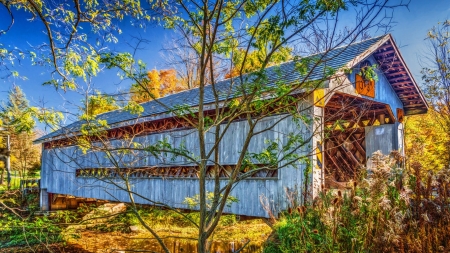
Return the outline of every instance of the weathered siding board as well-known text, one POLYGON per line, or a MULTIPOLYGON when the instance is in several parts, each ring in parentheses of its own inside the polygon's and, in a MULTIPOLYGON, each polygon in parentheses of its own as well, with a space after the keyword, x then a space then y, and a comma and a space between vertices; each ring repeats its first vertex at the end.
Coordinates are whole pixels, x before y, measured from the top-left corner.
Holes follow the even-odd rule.
POLYGON ((390 153, 393 149, 394 150, 398 148, 393 145, 393 141, 397 136, 397 131, 396 124, 388 124, 384 125, 370 127, 366 127, 365 130, 366 156, 370 157, 373 153, 379 150, 386 155, 390 153))
MULTIPOLYGON (((244 136, 246 136, 249 128, 246 121, 240 121, 233 124, 223 138, 220 148, 221 152, 220 161, 223 164, 234 164, 240 156, 240 150, 244 144, 244 136)), ((138 141, 144 145, 152 145, 161 140, 166 139, 174 146, 185 145, 187 149, 191 151, 194 156, 199 156, 198 138, 197 133, 190 130, 183 130, 181 131, 150 135, 145 138, 141 137, 138 141)), ((133 152, 133 154, 120 154, 116 153, 115 156, 122 166, 131 167, 163 165, 190 164, 184 157, 177 157, 174 162, 171 155, 162 159, 156 159, 152 156, 143 152, 133 152), (132 163, 138 156, 142 156, 136 162, 132 163)), ((267 145, 264 141, 268 140, 279 139, 280 134, 279 131, 280 127, 276 127, 271 130, 262 133, 254 137, 249 147, 249 152, 260 152, 262 148, 267 145)), ((87 159, 83 159, 82 167, 92 167, 93 164, 98 163, 98 166, 109 167, 113 166, 111 162, 107 159, 105 155, 97 151, 94 158, 88 156, 87 159)), ((214 145, 214 132, 206 133, 206 140, 207 152, 214 145)), ((278 116, 272 118, 274 119, 263 120, 258 125, 257 130, 261 130, 270 125, 280 117, 278 116)), ((123 143, 116 141, 112 141, 111 146, 119 146, 124 147, 123 143)), ((290 125, 288 118, 279 124, 285 127, 290 125)), ((88 152, 91 156, 93 152, 88 152)))
MULTIPOLYGON (((42 188, 46 188, 49 193, 67 194, 81 197, 123 201, 129 202, 129 197, 126 192, 119 189, 113 185, 95 178, 75 178, 75 170, 79 168, 113 167, 113 164, 104 152, 96 151, 88 151, 84 153, 77 146, 71 146, 43 151, 43 159, 42 188)), ((233 189, 231 195, 237 198, 239 202, 227 207, 225 211, 237 214, 255 216, 267 216, 260 203, 260 196, 263 195, 269 199, 277 211, 287 208, 284 188, 300 191, 305 164, 298 163, 293 166, 289 166, 279 171, 279 179, 250 179, 239 182, 233 189)), ((194 179, 170 178, 132 178, 132 189, 152 200, 165 203, 178 208, 186 208, 185 199, 199 194, 198 180, 194 179)), ((250 143, 249 152, 259 153, 268 145, 267 140, 274 140, 279 141, 280 147, 288 142, 288 133, 304 134, 304 138, 309 138, 310 127, 303 124, 294 124, 291 117, 287 117, 274 127, 255 136, 250 143)), ((235 164, 240 156, 240 151, 244 143, 244 138, 250 129, 246 120, 232 123, 224 136, 220 146, 220 163, 225 164, 235 164)), ((187 129, 138 137, 134 140, 144 145, 152 145, 165 139, 175 146, 185 145, 195 156, 199 156, 198 137, 197 132, 187 129)), ((192 164, 184 158, 177 157, 173 162, 170 155, 164 159, 156 159, 145 152, 133 152, 129 154, 115 152, 113 156, 119 162, 120 166, 132 167, 181 164, 192 164), (138 156, 139 160, 134 161, 138 156)), ((286 115, 278 115, 261 120, 257 125, 257 131, 266 129, 286 115)), ((214 142, 216 128, 205 135, 207 152, 211 149, 214 142)), ((125 147, 126 142, 119 140, 113 140, 108 145, 118 147, 125 147)), ((310 142, 297 151, 307 156, 310 146, 310 142)), ((208 179, 207 186, 208 191, 214 191, 214 181, 208 179)), ((135 196, 137 203, 148 204, 153 204, 142 198, 135 196)), ((221 180, 222 187, 226 184, 227 180, 221 180)), ((113 179, 117 183, 121 183, 117 179, 113 179)), ((213 154, 210 159, 214 158, 213 154)))
MULTIPOLYGON (((291 203, 288 203, 286 194, 294 194, 297 201, 300 203, 301 199, 301 195, 304 185, 304 173, 307 168, 307 164, 302 161, 298 161, 298 162, 279 171, 280 177, 279 175, 278 195, 276 199, 278 199, 278 204, 276 202, 277 210, 286 210, 291 203)), ((311 123, 306 123, 301 121, 297 123, 291 119, 281 123, 277 127, 277 131, 279 138, 284 146, 287 142, 289 133, 294 133, 303 136, 305 142, 310 138, 311 139, 302 146, 297 152, 300 155, 310 160, 311 160, 312 136, 310 135, 314 134, 314 125, 311 123)), ((299 109, 306 115, 312 115, 313 106, 308 100, 299 105, 299 109)))
POLYGON ((309 176, 309 179, 311 183, 311 189, 312 197, 314 198, 318 196, 321 190, 321 186, 324 184, 323 169, 323 156, 320 152, 320 150, 323 150, 324 138, 324 109, 320 107, 315 106, 313 110, 314 112, 314 130, 315 134, 311 141, 311 146, 312 156, 311 163, 310 168, 311 166, 311 172, 309 176), (322 164, 322 166, 319 165, 322 164))
MULTIPOLYGON (((199 194, 197 180, 189 179, 153 179, 151 180, 137 179, 132 181, 132 189, 137 190, 141 194, 155 201, 165 203, 176 208, 188 208, 184 202, 187 197, 192 197, 197 194, 199 194), (162 193, 157 196, 152 194, 153 190, 162 193), (189 191, 184 190, 189 188, 189 191)), ((271 194, 267 194, 266 197, 271 198, 275 192, 273 190, 276 186, 278 180, 245 180, 236 185, 231 194, 239 200, 239 203, 235 203, 230 207, 225 207, 225 212, 245 215, 266 216, 260 204, 259 197, 261 193, 269 189, 271 194)), ((62 189, 61 194, 70 194, 81 197, 98 198, 114 201, 120 201, 129 202, 129 195, 124 191, 111 189, 111 185, 104 182, 100 182, 95 179, 84 179, 78 183, 84 186, 73 192, 62 189), (109 191, 111 195, 107 194, 109 191)), ((136 196, 135 202, 145 204, 153 204, 148 201, 136 196)), ((211 180, 207 181, 207 190, 212 191, 215 183, 211 180)), ((221 181, 223 187, 227 181, 221 181)))
POLYGON ((391 85, 384 74, 379 70, 377 68, 377 72, 379 80, 378 81, 375 90, 375 100, 381 102, 385 103, 389 105, 395 117, 397 118, 397 108, 402 109, 403 109, 403 105, 399 98, 393 89, 391 85))
POLYGON ((41 164, 42 169, 40 174, 41 178, 40 183, 40 187, 43 189, 47 189, 48 185, 49 185, 48 180, 51 177, 50 174, 53 170, 50 167, 50 156, 49 154, 50 150, 42 149, 41 164))

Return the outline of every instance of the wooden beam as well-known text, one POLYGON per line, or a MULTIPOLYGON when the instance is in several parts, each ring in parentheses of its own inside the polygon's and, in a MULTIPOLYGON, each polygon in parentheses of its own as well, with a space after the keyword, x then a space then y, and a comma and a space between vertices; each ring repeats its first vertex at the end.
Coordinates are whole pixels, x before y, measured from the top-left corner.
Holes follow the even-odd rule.
POLYGON ((412 104, 404 105, 404 107, 408 108, 423 107, 423 104, 421 103, 414 103, 416 104, 412 104))
POLYGON ((376 117, 372 117, 369 121, 367 125, 368 126, 373 126, 373 125, 375 122, 377 118, 376 117))
POLYGON ((350 135, 349 138, 354 146, 358 151, 360 153, 364 155, 365 155, 366 151, 359 143, 359 141, 353 136, 355 135, 350 135))
POLYGON ((386 105, 386 110, 388 113, 390 122, 389 120, 390 125, 391 124, 397 121, 396 120, 396 119, 390 106, 388 105, 386 105))
MULTIPOLYGON (((328 153, 326 153, 326 160, 332 161, 331 162, 331 164, 334 165, 335 168, 339 168, 339 167, 337 163, 332 155, 328 155, 328 153)), ((330 165, 329 167, 331 167, 330 165)))
MULTIPOLYGON (((341 164, 345 165, 347 171, 351 173, 354 171, 354 167, 348 163, 346 159, 343 157, 342 156, 342 152, 341 150, 341 155, 336 156, 336 157, 341 163, 341 164)), ((341 170, 343 166, 341 166, 340 168, 341 170)))
POLYGON ((376 57, 377 60, 382 62, 382 64, 384 64, 388 62, 391 62, 399 60, 398 56, 394 55, 393 56, 385 57, 376 57))
POLYGON ((407 95, 400 94, 399 97, 400 99, 415 98, 420 98, 420 95, 419 94, 415 94, 407 95))
POLYGON ((379 62, 379 66, 385 71, 386 71, 391 68, 397 68, 402 67, 403 69, 403 64, 398 60, 384 61, 380 61, 381 59, 377 62, 379 62))
POLYGON ((396 71, 398 72, 386 73, 384 74, 389 78, 393 78, 401 76, 408 76, 407 72, 405 71, 396 71))
MULTIPOLYGON (((389 44, 385 44, 379 47, 378 46, 377 52, 382 51, 383 53, 386 52, 390 52, 388 51, 395 53, 394 49, 392 44, 388 43, 389 44)), ((380 53, 375 53, 378 54, 380 53)))
POLYGON ((392 83, 398 81, 406 81, 410 80, 409 76, 403 76, 405 77, 392 78, 388 78, 389 82, 392 83))
POLYGON ((405 89, 408 88, 414 91, 416 90, 413 89, 414 87, 412 83, 404 84, 406 83, 392 83, 394 84, 390 84, 392 85, 394 89, 397 88, 401 88, 405 89))

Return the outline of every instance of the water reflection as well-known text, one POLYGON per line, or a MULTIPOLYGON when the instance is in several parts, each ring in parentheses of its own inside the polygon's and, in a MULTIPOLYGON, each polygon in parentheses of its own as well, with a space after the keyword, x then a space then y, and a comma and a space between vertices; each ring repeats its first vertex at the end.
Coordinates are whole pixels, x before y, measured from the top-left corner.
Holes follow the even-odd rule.
MULTIPOLYGON (((165 240, 164 242, 168 248, 173 253, 178 253, 197 252, 197 244, 195 241, 181 240, 165 240)), ((211 246, 211 253, 232 253, 240 249, 245 243, 245 241, 239 242, 232 242, 214 241, 211 246)), ((149 241, 148 240, 133 243, 135 248, 150 250, 154 252, 162 253, 164 252, 161 247, 157 242, 153 240, 149 241)), ((246 253, 262 252, 262 245, 251 244, 251 241, 241 252, 246 253)))

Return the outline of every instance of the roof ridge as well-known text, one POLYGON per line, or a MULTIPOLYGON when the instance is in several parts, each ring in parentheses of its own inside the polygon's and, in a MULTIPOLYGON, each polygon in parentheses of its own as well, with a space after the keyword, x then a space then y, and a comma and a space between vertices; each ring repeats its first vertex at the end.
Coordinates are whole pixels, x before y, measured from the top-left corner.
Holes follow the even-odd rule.
MULTIPOLYGON (((305 56, 302 58, 306 58, 325 53, 340 49, 345 47, 352 46, 366 42, 366 41, 379 39, 386 36, 390 35, 390 33, 386 33, 388 34, 381 35, 374 37, 373 37, 356 42, 355 42, 348 44, 343 45, 332 49, 326 50, 316 53, 305 56)), ((284 62, 283 62, 276 65, 270 66, 264 69, 269 69, 276 66, 280 66, 294 61, 295 60, 289 60, 284 62)), ((227 78, 220 81, 218 82, 222 82, 226 80, 232 79, 234 77, 229 77, 231 78, 227 78)), ((251 73, 246 73, 242 75, 246 75, 251 73)))

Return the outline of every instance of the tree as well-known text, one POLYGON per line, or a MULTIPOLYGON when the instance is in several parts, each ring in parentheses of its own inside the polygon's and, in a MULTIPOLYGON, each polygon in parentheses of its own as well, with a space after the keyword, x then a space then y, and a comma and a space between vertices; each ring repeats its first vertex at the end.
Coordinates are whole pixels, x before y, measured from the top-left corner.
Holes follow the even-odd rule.
MULTIPOLYGON (((262 65, 264 60, 267 56, 264 50, 255 50, 246 54, 246 49, 238 49, 233 53, 232 60, 232 68, 225 76, 225 78, 229 78, 256 71, 260 69, 262 65)), ((292 59, 292 49, 287 47, 281 47, 278 51, 273 53, 273 55, 270 59, 270 63, 267 64, 267 67, 285 62, 292 59)))
POLYGON ((198 59, 196 55, 196 51, 191 48, 185 39, 181 38, 182 39, 173 40, 167 43, 163 47, 163 57, 165 61, 167 66, 169 66, 177 71, 177 74, 182 85, 188 89, 196 88, 199 84, 199 64, 198 59))
MULTIPOLYGON (((12 90, 9 91, 8 96, 9 99, 7 103, 2 106, 0 114, 4 128, 5 128, 7 142, 4 146, 9 152, 10 148, 10 137, 15 137, 13 138, 18 140, 17 135, 24 132, 29 132, 36 126, 34 121, 27 112, 29 109, 29 103, 21 89, 17 86, 14 86, 12 90)), ((11 183, 11 172, 10 163, 11 155, 7 155, 5 158, 7 170, 7 183, 8 189, 10 189, 11 183)), ((19 165, 21 172, 27 167, 28 163, 26 162, 19 165)), ((28 149, 26 152, 15 152, 15 155, 21 156, 23 153, 28 153, 28 149)), ((17 165, 17 159, 13 160, 14 164, 17 165)), ((2 169, 2 182, 3 180, 3 167, 2 169)))
MULTIPOLYGON (((40 155, 39 148, 32 144, 34 136, 35 121, 32 116, 31 109, 24 93, 18 86, 14 86, 9 92, 8 97, 8 101, 1 107, 0 114, 3 126, 7 136, 9 136, 11 140, 11 167, 17 171, 21 177, 25 177, 26 172, 33 167, 39 166, 40 160, 40 155)), ((3 172, 4 168, 2 168, 0 181, 3 182, 3 172)), ((8 186, 10 183, 10 178, 8 175, 8 186)))
POLYGON ((85 81, 90 76, 96 76, 101 69, 99 53, 105 49, 105 44, 118 42, 117 35, 123 33, 119 24, 125 17, 136 26, 144 27, 153 20, 157 21, 158 15, 151 16, 150 12, 153 5, 166 8, 157 3, 146 3, 139 0, 124 1, 114 0, 100 3, 92 0, 82 1, 77 0, 54 3, 39 0, 15 1, 1 1, 2 9, 2 17, 10 23, 0 31, 0 36, 7 33, 14 27, 16 17, 26 20, 37 20, 42 26, 48 39, 30 48, 23 48, 15 47, 11 49, 0 43, 0 70, 6 73, 4 77, 24 77, 14 69, 15 62, 19 62, 26 58, 30 60, 33 65, 46 66, 51 70, 51 78, 44 83, 65 90, 76 89, 81 81, 85 81))
MULTIPOLYGON (((31 169, 38 169, 40 162, 40 150, 38 146, 32 144, 32 142, 36 136, 35 128, 36 126, 36 120, 47 123, 54 126, 62 119, 62 114, 46 108, 39 108, 30 106, 25 94, 19 86, 15 86, 8 92, 8 101, 1 106, 0 111, 0 116, 2 123, 2 127, 5 128, 5 134, 11 138, 11 160, 12 168, 15 168, 19 173, 21 177, 25 177, 27 171, 31 169)), ((10 184, 10 175, 8 175, 8 189, 10 184)), ((3 167, 2 169, 2 177, 3 175, 3 167)))
POLYGON ((442 154, 441 158, 438 160, 442 162, 442 167, 446 167, 450 166, 450 80, 450 21, 447 20, 430 29, 427 35, 427 39, 429 51, 425 57, 427 66, 422 69, 422 79, 424 83, 426 96, 430 105, 432 110, 431 114, 435 122, 435 129, 447 136, 439 138, 446 142, 437 147, 445 148, 446 152, 436 152, 442 154))
POLYGON ((114 97, 102 94, 100 91, 95 91, 95 95, 89 95, 87 101, 86 99, 85 105, 83 110, 84 114, 90 117, 94 117, 99 114, 119 109, 120 107, 118 106, 114 97))
POLYGON ((25 132, 31 131, 35 126, 35 122, 30 113, 29 112, 30 107, 25 95, 19 86, 13 86, 12 90, 9 91, 8 95, 8 99, 7 103, 2 106, 1 111, 1 115, 3 124, 9 128, 8 130, 12 133, 16 133, 25 132))
POLYGON ((145 85, 133 84, 130 89, 131 100, 138 103, 146 102, 155 99, 166 96, 166 95, 176 93, 186 89, 187 87, 183 86, 180 81, 177 77, 177 73, 175 69, 161 70, 159 71, 155 69, 147 72, 147 79, 141 80, 145 85))
POLYGON ((437 112, 431 109, 427 114, 408 117, 405 123, 405 142, 406 154, 410 165, 417 163, 421 164, 425 170, 438 171, 445 167, 448 163, 448 153, 450 140, 447 132, 440 122, 442 116, 437 112))
MULTIPOLYGON (((160 106, 166 109, 196 132, 199 152, 194 154, 183 145, 176 145, 165 139, 149 144, 133 143, 134 135, 130 132, 120 145, 110 141, 105 132, 95 132, 93 140, 100 140, 103 147, 88 145, 84 149, 107 153, 111 163, 116 167, 115 174, 123 180, 124 185, 100 176, 104 180, 128 192, 132 208, 137 212, 134 198, 139 197, 159 205, 165 205, 138 194, 133 188, 128 173, 121 171, 121 162, 128 157, 144 157, 153 156, 162 161, 182 158, 198 166, 199 195, 194 198, 200 213, 200 221, 195 224, 199 229, 198 252, 207 252, 207 242, 213 233, 226 206, 230 201, 232 188, 255 172, 278 169, 300 163, 307 163, 308 154, 301 155, 296 152, 307 146, 311 137, 320 129, 315 127, 308 137, 294 133, 283 133, 287 141, 280 144, 273 139, 255 151, 250 150, 251 143, 257 136, 272 129, 285 119, 292 117, 300 125, 313 123, 315 119, 307 116, 312 106, 300 107, 313 91, 323 87, 324 82, 332 77, 339 79, 335 69, 325 68, 323 76, 312 82, 309 77, 315 69, 326 64, 329 51, 339 46, 356 40, 369 27, 380 21, 377 16, 385 8, 393 8, 386 0, 362 4, 360 23, 338 36, 336 29, 339 14, 357 3, 352 1, 278 2, 218 1, 210 2, 188 1, 174 1, 169 4, 176 11, 167 15, 161 10, 165 26, 177 30, 186 46, 194 50, 197 67, 198 102, 193 108, 189 104, 172 107, 158 99, 153 100, 160 106), (323 54, 310 58, 294 57, 295 69, 290 73, 282 74, 276 67, 270 72, 265 69, 276 60, 277 55, 285 55, 287 46, 313 31, 317 31, 317 26, 312 30, 312 24, 319 24, 329 39, 323 54), (231 125, 239 119, 245 121, 246 129, 235 167, 231 169, 225 183, 220 178, 220 171, 224 169, 219 156, 220 146, 231 125), (233 70, 230 86, 216 86, 225 69, 233 70), (261 121, 272 115, 282 115, 279 120, 261 128, 261 121), (212 170, 214 189, 211 194, 207 191, 208 173, 212 170), (289 83, 285 77, 290 74, 299 74, 300 79, 289 83), (212 135, 212 143, 205 138, 212 135), (233 62, 232 55, 240 56, 233 62), (213 103, 210 99, 206 94, 212 94, 213 103)), ((102 54, 102 61, 110 68, 118 68, 139 87, 146 91, 149 97, 156 97, 155 89, 149 89, 145 65, 135 61, 125 54, 102 54)), ((142 225, 150 231, 160 242, 165 252, 170 251, 149 225, 137 216, 142 225)), ((136 164, 141 159, 135 159, 125 164, 136 164)))
POLYGON ((40 169, 40 165, 41 151, 39 145, 34 145, 33 142, 37 137, 37 135, 34 130, 30 132, 24 132, 13 134, 11 137, 11 165, 12 169, 18 171, 21 178, 27 178, 28 174, 32 174, 40 169))
MULTIPOLYGON (((56 89, 71 90, 80 88, 79 82, 86 82, 88 77, 96 76, 101 70, 99 53, 105 48, 105 44, 118 42, 117 35, 122 32, 118 24, 126 17, 130 21, 136 26, 145 27, 150 21, 151 3, 141 5, 139 0, 125 1, 115 0, 102 3, 90 0, 82 2, 77 0, 52 3, 38 0, 20 1, 6 1, 0 0, 1 12, 6 26, 0 28, 0 37, 14 28, 15 18, 37 21, 42 25, 47 40, 38 42, 38 45, 25 48, 16 46, 12 48, 0 42, 0 78, 27 78, 16 70, 15 66, 22 63, 26 59, 30 61, 31 65, 47 67, 51 72, 51 76, 48 81, 44 82, 45 85, 53 85, 56 89)), ((34 125, 33 120, 44 122, 52 129, 59 125, 63 117, 62 113, 46 108, 31 107, 21 116, 5 115, 18 123, 13 126, 16 130, 30 131, 34 125)))

